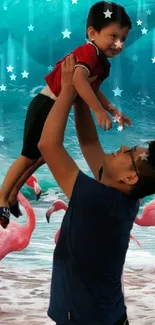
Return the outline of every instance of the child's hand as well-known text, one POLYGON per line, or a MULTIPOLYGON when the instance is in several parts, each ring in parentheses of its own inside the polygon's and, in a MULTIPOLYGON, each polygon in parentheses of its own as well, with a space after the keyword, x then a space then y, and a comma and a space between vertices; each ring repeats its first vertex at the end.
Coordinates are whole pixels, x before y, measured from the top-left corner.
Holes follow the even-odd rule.
POLYGON ((129 118, 119 111, 118 109, 111 105, 111 108, 110 113, 113 117, 116 122, 121 126, 122 126, 124 130, 125 123, 129 125, 127 126, 131 126, 132 123, 130 118, 129 118))
POLYGON ((125 115, 118 111, 116 115, 115 114, 114 119, 124 130, 125 124, 125 123, 129 125, 127 126, 131 126, 132 123, 130 118, 126 117, 125 115))
POLYGON ((130 127, 132 123, 131 119, 125 116, 124 114, 120 113, 121 115, 121 120, 123 128, 124 128, 124 125, 125 123, 128 124, 129 128, 130 127))
POLYGON ((99 127, 103 127, 104 129, 104 131, 109 130, 112 128, 112 122, 106 111, 103 108, 103 110, 96 113, 95 114, 97 120, 99 125, 99 127))

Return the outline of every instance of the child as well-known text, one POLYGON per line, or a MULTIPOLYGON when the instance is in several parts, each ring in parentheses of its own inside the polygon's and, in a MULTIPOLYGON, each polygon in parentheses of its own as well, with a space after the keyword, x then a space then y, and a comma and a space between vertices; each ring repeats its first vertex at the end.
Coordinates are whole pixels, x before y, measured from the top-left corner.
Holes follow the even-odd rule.
MULTIPOLYGON (((107 112, 111 113, 112 116, 119 115, 122 123, 131 123, 130 119, 121 114, 117 109, 113 107, 99 89, 102 82, 109 76, 110 68, 110 64, 107 58, 111 58, 119 54, 123 48, 123 43, 127 37, 132 24, 129 17, 122 6, 112 3, 101 1, 92 6, 89 13, 87 21, 87 34, 88 42, 73 51, 77 62, 73 78, 73 83, 76 90, 80 96, 94 112, 99 125, 103 125, 105 130, 111 128, 112 124, 111 120, 107 112), (97 76, 95 81, 90 86, 88 77, 97 76)), ((10 212, 17 217, 19 216, 19 208, 17 199, 17 195, 21 187, 35 170, 44 163, 43 159, 39 150, 38 145, 44 124, 49 112, 60 92, 61 88, 61 61, 56 64, 55 69, 45 78, 47 85, 31 102, 28 110, 25 123, 23 147, 21 155, 10 167, 2 185, 0 193, 0 223, 5 229, 9 223, 10 212)))

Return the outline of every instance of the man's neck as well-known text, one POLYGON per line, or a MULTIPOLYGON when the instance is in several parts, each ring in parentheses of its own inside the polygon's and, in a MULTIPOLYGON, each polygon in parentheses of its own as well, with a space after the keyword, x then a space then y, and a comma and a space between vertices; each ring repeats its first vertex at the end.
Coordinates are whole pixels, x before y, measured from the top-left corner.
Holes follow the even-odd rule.
POLYGON ((107 186, 110 187, 112 187, 121 192, 125 195, 128 196, 129 193, 131 189, 130 185, 124 184, 126 183, 123 183, 119 182, 121 183, 116 182, 111 179, 110 179, 103 174, 101 181, 101 183, 102 183, 107 186))

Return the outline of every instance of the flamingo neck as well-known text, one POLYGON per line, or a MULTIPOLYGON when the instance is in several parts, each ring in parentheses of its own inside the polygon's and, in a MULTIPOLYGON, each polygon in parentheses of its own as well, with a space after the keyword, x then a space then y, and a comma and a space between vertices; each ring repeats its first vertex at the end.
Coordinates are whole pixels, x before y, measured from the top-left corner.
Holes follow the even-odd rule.
POLYGON ((33 209, 31 205, 27 199, 23 196, 21 192, 19 192, 18 197, 19 200, 23 207, 25 208, 27 216, 27 222, 26 227, 29 234, 31 234, 35 228, 36 222, 36 217, 33 209))
POLYGON ((136 216, 135 223, 140 226, 143 225, 142 219, 137 217, 136 216))
POLYGON ((30 234, 32 233, 35 228, 36 224, 36 218, 33 208, 31 208, 33 207, 29 208, 25 211, 27 211, 27 228, 30 234))

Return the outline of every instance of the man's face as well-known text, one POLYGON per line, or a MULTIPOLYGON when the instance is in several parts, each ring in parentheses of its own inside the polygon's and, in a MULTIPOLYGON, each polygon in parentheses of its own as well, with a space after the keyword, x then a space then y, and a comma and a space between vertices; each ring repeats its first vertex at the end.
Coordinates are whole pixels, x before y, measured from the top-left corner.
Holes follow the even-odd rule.
POLYGON ((138 147, 138 146, 131 149, 130 148, 125 146, 121 146, 120 150, 110 154, 105 154, 103 165, 104 171, 104 175, 109 178, 115 182, 119 182, 122 181, 127 184, 129 185, 133 185, 137 182, 138 178, 138 172, 137 163, 140 159, 142 160, 147 158, 148 149, 145 147, 138 147))
POLYGON ((94 31, 90 29, 91 33, 89 35, 90 40, 94 41, 96 45, 107 57, 111 58, 117 55, 122 52, 124 45, 124 41, 125 41, 127 37, 129 32, 129 28, 127 27, 122 27, 118 24, 116 23, 112 23, 106 27, 103 28, 100 32, 94 31))

